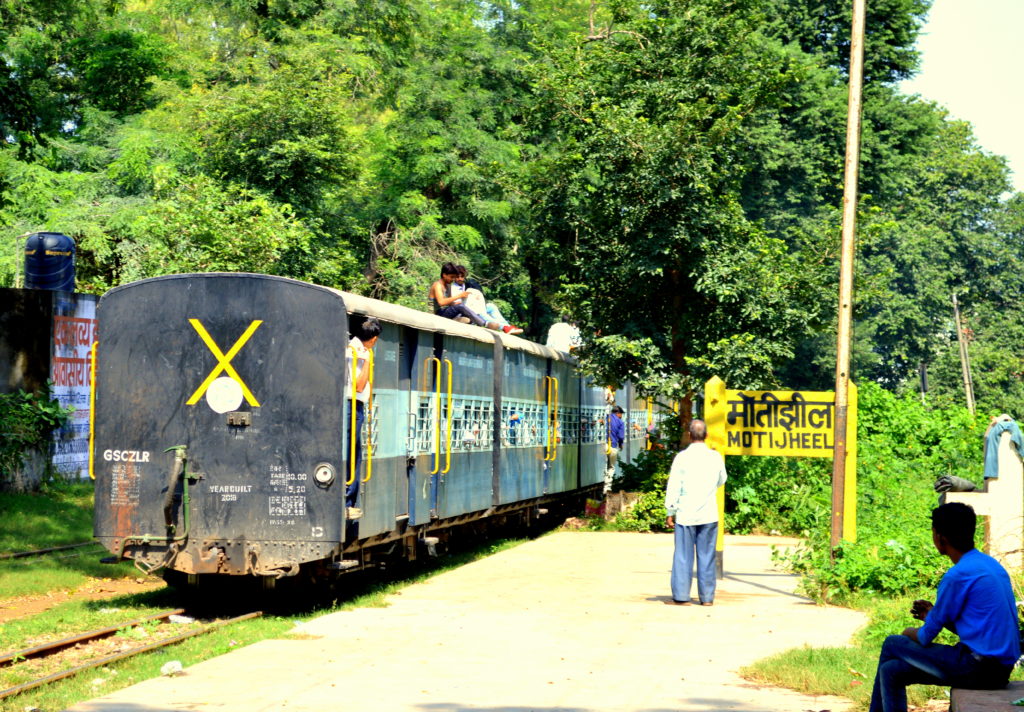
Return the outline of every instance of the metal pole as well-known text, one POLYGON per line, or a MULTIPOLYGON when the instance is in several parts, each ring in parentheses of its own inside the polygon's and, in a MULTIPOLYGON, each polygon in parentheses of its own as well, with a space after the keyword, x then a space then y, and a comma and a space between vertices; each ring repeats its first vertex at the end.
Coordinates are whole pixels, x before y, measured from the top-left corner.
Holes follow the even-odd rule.
POLYGON ((973 388, 973 379, 969 351, 969 342, 970 340, 965 331, 964 336, 964 360, 966 365, 967 379, 967 390, 969 402, 969 410, 972 415, 975 415, 976 403, 973 388))
POLYGON ((23 282, 21 274, 21 267, 25 259, 24 252, 24 244, 29 232, 18 237, 15 243, 15 271, 14 288, 23 288, 23 282))
POLYGON ((972 416, 975 414, 975 406, 967 341, 965 337, 962 325, 957 297, 954 292, 952 298, 958 342, 964 388, 966 397, 967 407, 972 416))
POLYGON ((865 11, 865 0, 853 0, 852 15, 848 106, 841 248, 835 397, 834 450, 832 489, 831 544, 833 551, 842 539, 843 525, 848 408, 848 396, 852 315, 852 296, 861 126, 861 107, 865 11))

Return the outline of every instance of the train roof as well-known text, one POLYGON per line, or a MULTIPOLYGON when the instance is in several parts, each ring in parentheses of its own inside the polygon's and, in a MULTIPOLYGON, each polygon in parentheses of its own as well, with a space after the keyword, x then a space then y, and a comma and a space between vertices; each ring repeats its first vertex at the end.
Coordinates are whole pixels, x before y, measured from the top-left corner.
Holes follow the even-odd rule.
POLYGON ((426 312, 339 290, 333 290, 341 295, 349 312, 363 315, 376 317, 380 320, 446 334, 450 334, 477 341, 491 343, 499 339, 504 347, 532 353, 537 356, 575 363, 575 359, 568 354, 525 339, 469 324, 465 324, 426 312))
POLYGON ((339 290, 285 277, 252 273, 233 273, 211 272, 168 275, 146 279, 112 288, 107 294, 130 288, 135 284, 160 280, 195 278, 228 277, 237 277, 291 282, 297 285, 329 291, 338 295, 342 298, 348 312, 375 317, 383 321, 493 344, 498 339, 504 347, 526 352, 545 358, 550 358, 574 364, 575 360, 571 355, 519 337, 456 321, 426 312, 339 290))

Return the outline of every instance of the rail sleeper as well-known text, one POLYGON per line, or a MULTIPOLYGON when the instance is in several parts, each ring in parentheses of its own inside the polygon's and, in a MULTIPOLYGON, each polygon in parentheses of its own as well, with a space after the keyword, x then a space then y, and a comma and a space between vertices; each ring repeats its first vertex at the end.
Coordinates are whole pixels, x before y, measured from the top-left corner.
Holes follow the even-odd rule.
POLYGON ((952 688, 950 698, 950 712, 1008 712, 1022 709, 1011 705, 1012 701, 1024 697, 1024 682, 1010 682, 1006 688, 997 690, 978 690, 958 688, 952 688))

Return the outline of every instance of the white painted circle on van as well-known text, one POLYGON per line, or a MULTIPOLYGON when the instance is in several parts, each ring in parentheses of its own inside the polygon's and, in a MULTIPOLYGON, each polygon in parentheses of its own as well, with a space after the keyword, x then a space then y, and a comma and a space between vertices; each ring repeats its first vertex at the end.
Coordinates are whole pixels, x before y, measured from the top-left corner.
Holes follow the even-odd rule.
POLYGON ((206 400, 211 409, 219 414, 237 410, 243 401, 243 394, 241 386, 234 379, 225 376, 216 379, 211 383, 206 392, 206 400))

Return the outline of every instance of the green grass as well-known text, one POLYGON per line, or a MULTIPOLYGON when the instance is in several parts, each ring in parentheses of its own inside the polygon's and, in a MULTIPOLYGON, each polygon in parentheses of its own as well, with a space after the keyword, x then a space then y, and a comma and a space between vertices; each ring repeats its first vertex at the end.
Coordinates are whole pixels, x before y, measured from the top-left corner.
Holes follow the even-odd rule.
POLYGON ((857 646, 852 648, 803 648, 795 649, 767 658, 741 670, 741 675, 748 679, 816 695, 825 694, 851 698, 866 709, 869 698, 879 651, 857 646))
MULTIPOLYGON (((869 619, 867 626, 858 632, 850 646, 821 648, 808 647, 793 649, 759 661, 741 670, 741 676, 751 680, 788 688, 808 694, 846 697, 856 702, 859 710, 868 708, 881 643, 888 635, 901 633, 906 627, 921 625, 909 616, 910 603, 916 598, 934 599, 934 592, 893 599, 885 599, 864 595, 852 599, 847 603, 851 608, 865 612, 869 619)), ((921 705, 930 699, 947 699, 948 687, 915 685, 908 688, 908 700, 911 705, 921 705)), ((953 644, 958 638, 944 630, 936 640, 941 643, 953 644)), ((1018 667, 1010 679, 1024 679, 1024 675, 1018 667)))
POLYGON ((130 562, 123 562, 113 565, 101 564, 99 560, 110 553, 98 545, 49 556, 0 561, 0 599, 44 594, 48 592, 73 590, 93 579, 128 578, 142 576, 130 562))
MULTIPOLYGON (((29 494, 0 492, 0 553, 20 552, 92 541, 93 528, 93 483, 83 482, 48 484, 42 492, 29 494)), ((100 545, 95 542, 92 546, 57 552, 43 556, 0 560, 0 599, 44 594, 51 591, 75 589, 91 579, 132 577, 140 575, 129 562, 112 565, 101 564, 98 560, 110 554, 100 545)))
POLYGON ((0 492, 0 553, 18 552, 91 541, 93 537, 93 485, 91 481, 83 482, 48 484, 41 493, 18 493, 0 492))

